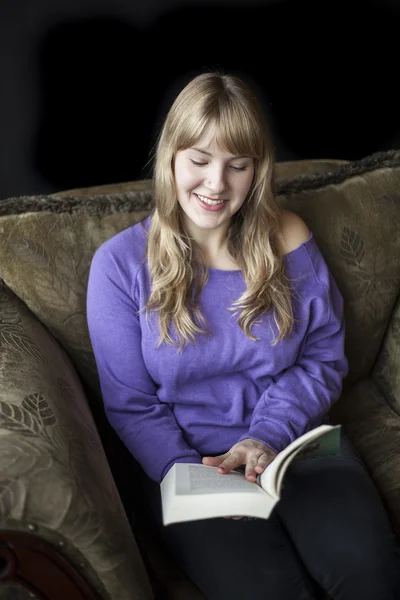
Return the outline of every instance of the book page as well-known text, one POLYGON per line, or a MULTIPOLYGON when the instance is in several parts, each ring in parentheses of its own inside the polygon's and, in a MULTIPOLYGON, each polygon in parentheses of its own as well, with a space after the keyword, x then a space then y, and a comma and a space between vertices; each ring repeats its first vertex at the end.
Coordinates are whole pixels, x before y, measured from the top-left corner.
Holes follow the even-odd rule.
POLYGON ((181 463, 176 465, 176 486, 175 490, 177 495, 188 494, 194 495, 216 493, 216 494, 227 493, 264 493, 258 484, 249 482, 242 473, 234 471, 224 474, 217 473, 217 468, 198 464, 193 464, 181 463))
POLYGON ((284 475, 291 462, 295 460, 300 460, 322 456, 340 454, 340 425, 335 426, 324 424, 306 433, 286 447, 270 464, 260 476, 260 483, 264 490, 270 495, 275 498, 279 498, 282 483, 284 475))
POLYGON ((268 519, 277 501, 269 496, 260 486, 246 480, 244 473, 236 472, 221 474, 217 472, 217 468, 193 463, 175 463, 161 482, 161 492, 163 521, 163 525, 187 521, 222 517, 236 515, 244 515, 257 518, 268 519))

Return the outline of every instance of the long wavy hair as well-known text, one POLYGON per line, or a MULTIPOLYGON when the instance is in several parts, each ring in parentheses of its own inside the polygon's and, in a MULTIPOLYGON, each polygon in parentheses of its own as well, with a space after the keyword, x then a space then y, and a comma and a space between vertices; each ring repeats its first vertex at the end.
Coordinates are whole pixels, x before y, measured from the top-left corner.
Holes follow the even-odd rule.
POLYGON ((283 268, 283 258, 278 249, 279 212, 274 193, 274 159, 271 137, 260 104, 252 91, 244 81, 232 75, 210 72, 199 75, 191 80, 176 98, 167 115, 156 144, 153 177, 155 203, 147 238, 146 253, 151 279, 151 293, 145 308, 147 318, 150 310, 158 312, 160 336, 157 348, 164 342, 178 346, 180 351, 189 342, 194 343, 198 334, 212 334, 203 327, 207 323, 199 308, 199 296, 208 279, 208 267, 202 259, 202 251, 185 229, 180 205, 178 201, 174 177, 174 163, 177 150, 192 148, 210 126, 216 133, 216 143, 230 154, 254 157, 254 177, 248 194, 241 208, 232 216, 227 235, 228 251, 241 270, 246 284, 246 290, 228 309, 239 315, 238 324, 251 340, 257 340, 252 331, 253 325, 260 325, 259 318, 271 310, 278 333, 272 345, 291 333, 293 326, 293 316, 290 285, 283 268), (174 328, 177 340, 171 334, 174 328))

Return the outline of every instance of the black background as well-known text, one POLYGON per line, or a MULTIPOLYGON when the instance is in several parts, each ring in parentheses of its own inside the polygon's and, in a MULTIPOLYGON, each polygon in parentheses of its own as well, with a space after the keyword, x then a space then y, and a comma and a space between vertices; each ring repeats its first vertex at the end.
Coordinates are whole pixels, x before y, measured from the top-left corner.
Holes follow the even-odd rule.
POLYGON ((378 151, 400 147, 400 94, 398 90, 400 8, 397 1, 364 2, 283 0, 277 1, 192 3, 155 0, 144 3, 125 0, 47 0, 24 2, 4 0, 0 10, 0 71, 2 90, 0 101, 0 200, 13 195, 42 193, 84 186, 151 177, 150 153, 164 116, 175 95, 190 78, 200 72, 214 68, 244 76, 258 91, 270 121, 278 160, 294 160, 306 158, 336 158, 354 160, 378 151))

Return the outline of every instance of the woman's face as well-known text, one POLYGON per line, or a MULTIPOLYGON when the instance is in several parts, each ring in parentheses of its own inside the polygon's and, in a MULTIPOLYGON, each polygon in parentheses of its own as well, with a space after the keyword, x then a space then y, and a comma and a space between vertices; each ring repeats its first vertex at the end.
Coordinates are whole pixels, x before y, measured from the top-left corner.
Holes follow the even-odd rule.
POLYGON ((217 145, 211 132, 204 135, 193 147, 178 151, 175 158, 174 169, 175 180, 178 201, 184 213, 185 223, 190 234, 196 238, 196 232, 224 228, 228 229, 231 217, 239 210, 247 196, 253 180, 254 172, 254 159, 250 157, 240 157, 227 153, 217 145))

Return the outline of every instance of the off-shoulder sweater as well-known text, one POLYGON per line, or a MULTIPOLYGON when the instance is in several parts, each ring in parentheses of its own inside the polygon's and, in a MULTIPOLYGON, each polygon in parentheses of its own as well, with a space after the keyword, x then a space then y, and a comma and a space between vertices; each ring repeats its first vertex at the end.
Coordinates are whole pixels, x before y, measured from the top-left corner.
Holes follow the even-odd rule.
POLYGON ((284 256, 284 267, 291 284, 295 322, 292 334, 272 346, 277 329, 271 310, 251 329, 258 341, 252 341, 238 325, 238 313, 226 310, 247 289, 241 270, 220 270, 209 267, 209 279, 200 296, 200 308, 212 335, 198 335, 194 344, 188 343, 180 353, 176 346, 164 343, 156 350, 159 334, 157 313, 139 312, 149 298, 151 281, 145 253, 149 216, 141 222, 127 228, 100 245, 91 261, 87 297, 87 316, 90 337, 98 370, 105 409, 108 421, 150 478, 160 482, 175 462, 201 462, 202 457, 223 454, 240 440, 250 438, 263 442, 277 453, 302 434, 324 422, 329 409, 340 395, 343 377, 347 374, 347 360, 344 353, 344 336, 343 299, 311 232, 308 240, 284 256))

